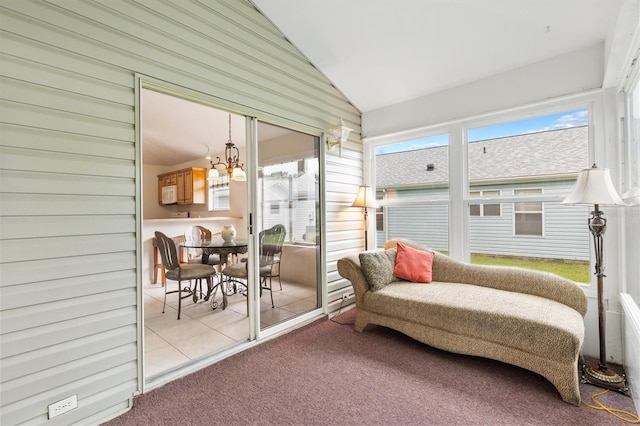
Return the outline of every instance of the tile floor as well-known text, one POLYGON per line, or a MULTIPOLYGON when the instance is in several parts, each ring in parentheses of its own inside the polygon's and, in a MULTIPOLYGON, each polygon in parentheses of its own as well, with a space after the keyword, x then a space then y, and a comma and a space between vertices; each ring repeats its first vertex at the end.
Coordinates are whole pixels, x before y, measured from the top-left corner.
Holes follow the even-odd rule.
MULTIPOLYGON (((181 319, 177 321, 177 294, 168 294, 165 314, 162 313, 164 288, 159 284, 146 284, 144 288, 145 353, 146 379, 205 355, 213 353, 248 338, 249 332, 246 298, 239 294, 228 296, 228 308, 222 311, 220 307, 213 311, 208 301, 200 300, 195 304, 191 298, 183 299, 181 319)), ((316 289, 282 281, 282 291, 276 279, 273 284, 273 296, 275 308, 272 308, 268 291, 263 291, 261 302, 261 326, 267 327, 316 307, 316 289)), ((175 289, 177 283, 168 280, 169 289, 175 289)), ((218 290, 216 300, 221 304, 221 295, 218 290)))

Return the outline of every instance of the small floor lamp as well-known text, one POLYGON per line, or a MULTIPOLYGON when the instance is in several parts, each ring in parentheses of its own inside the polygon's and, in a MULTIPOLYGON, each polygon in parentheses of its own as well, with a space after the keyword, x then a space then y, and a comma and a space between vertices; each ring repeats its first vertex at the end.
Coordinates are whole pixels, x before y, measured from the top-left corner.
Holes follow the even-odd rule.
POLYGON ((593 237, 595 253, 595 274, 597 278, 597 296, 598 310, 600 355, 598 367, 583 366, 583 382, 593 384, 597 386, 621 392, 626 394, 628 390, 624 378, 609 368, 606 360, 605 317, 603 298, 603 280, 605 276, 603 262, 603 236, 606 229, 606 221, 599 207, 603 205, 613 206, 618 205, 625 205, 615 189, 610 176, 609 169, 599 169, 595 164, 589 169, 582 170, 571 193, 562 203, 572 205, 594 205, 594 209, 590 214, 588 221, 588 227, 593 237))
POLYGON ((373 194, 370 186, 366 185, 359 186, 359 188, 355 199, 351 207, 359 207, 363 208, 364 212, 364 229, 365 247, 365 251, 368 250, 368 229, 367 212, 369 208, 377 208, 379 207, 373 194))

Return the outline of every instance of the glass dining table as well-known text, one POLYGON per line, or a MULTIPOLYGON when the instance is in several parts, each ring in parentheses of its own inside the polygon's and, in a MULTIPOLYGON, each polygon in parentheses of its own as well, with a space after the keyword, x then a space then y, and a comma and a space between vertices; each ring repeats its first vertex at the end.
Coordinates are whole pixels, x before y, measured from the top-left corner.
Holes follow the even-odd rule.
MULTIPOLYGON (((209 257, 215 254, 219 254, 219 265, 221 271, 230 259, 248 251, 248 244, 247 239, 237 238, 231 241, 226 241, 221 238, 214 238, 212 239, 198 239, 182 242, 179 246, 190 249, 202 249, 202 264, 209 264, 209 257)), ((217 288, 222 286, 222 278, 219 276, 219 283, 214 285, 213 281, 209 286, 205 299, 210 301, 212 309, 216 309, 219 306, 215 299, 217 288)), ((226 309, 227 303, 226 293, 223 288, 221 292, 223 297, 222 310, 226 309)))

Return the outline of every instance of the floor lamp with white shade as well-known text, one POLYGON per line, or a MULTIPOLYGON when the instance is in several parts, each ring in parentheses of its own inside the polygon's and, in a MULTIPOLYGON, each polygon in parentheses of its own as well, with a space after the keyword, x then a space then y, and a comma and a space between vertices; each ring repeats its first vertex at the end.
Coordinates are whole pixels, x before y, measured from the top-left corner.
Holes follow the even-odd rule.
POLYGON ((606 339, 605 335, 606 329, 604 304, 603 299, 603 280, 605 276, 603 262, 603 238, 606 228, 606 220, 599 206, 624 206, 625 204, 614 188, 610 175, 609 169, 600 169, 594 164, 592 168, 582 170, 571 193, 562 203, 570 205, 593 205, 594 209, 590 214, 588 221, 588 226, 593 238, 595 253, 595 274, 597 278, 597 294, 600 354, 598 367, 583 365, 583 382, 628 394, 628 389, 625 382, 625 378, 609 368, 606 358, 606 339))
POLYGON ((364 212, 364 227, 365 247, 365 251, 368 250, 368 223, 367 216, 368 218, 367 210, 370 208, 377 208, 379 207, 373 194, 370 186, 366 185, 359 186, 358 192, 354 201, 351 207, 359 207, 363 208, 364 212))

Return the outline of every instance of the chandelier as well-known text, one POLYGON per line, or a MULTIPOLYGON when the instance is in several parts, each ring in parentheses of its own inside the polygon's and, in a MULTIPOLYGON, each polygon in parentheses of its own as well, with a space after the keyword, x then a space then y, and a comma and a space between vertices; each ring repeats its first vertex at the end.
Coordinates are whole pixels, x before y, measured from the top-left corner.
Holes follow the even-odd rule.
POLYGON ((217 162, 215 163, 211 162, 211 169, 209 169, 207 179, 210 181, 216 181, 221 178, 219 171, 226 170, 228 178, 238 181, 246 181, 246 174, 243 168, 243 164, 240 164, 239 154, 239 150, 232 141, 231 136, 231 114, 229 114, 229 138, 225 148, 225 162, 222 162, 220 157, 217 157, 217 162))

